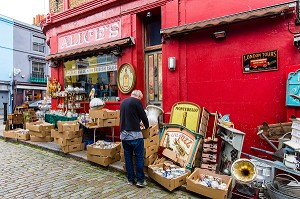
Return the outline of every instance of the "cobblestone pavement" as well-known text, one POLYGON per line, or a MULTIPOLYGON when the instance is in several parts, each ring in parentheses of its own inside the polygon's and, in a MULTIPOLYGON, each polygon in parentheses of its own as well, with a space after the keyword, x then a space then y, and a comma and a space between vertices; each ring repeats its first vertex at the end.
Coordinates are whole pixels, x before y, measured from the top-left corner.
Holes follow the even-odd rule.
POLYGON ((6 142, 0 139, 0 198, 10 199, 13 198, 31 198, 35 199, 56 198, 86 198, 90 199, 95 198, 148 198, 198 198, 197 195, 179 190, 169 192, 156 183, 148 183, 147 188, 141 188, 131 185, 127 185, 125 174, 115 171, 113 171, 84 162, 61 156, 57 154, 40 149, 16 143, 6 142))

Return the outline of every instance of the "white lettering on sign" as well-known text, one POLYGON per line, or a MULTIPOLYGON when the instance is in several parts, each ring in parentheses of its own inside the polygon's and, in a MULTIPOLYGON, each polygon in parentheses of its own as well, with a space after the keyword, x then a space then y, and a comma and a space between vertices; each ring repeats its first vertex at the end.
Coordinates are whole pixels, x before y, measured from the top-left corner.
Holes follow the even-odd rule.
POLYGON ((65 75, 68 76, 74 76, 87 74, 103 72, 113 71, 117 71, 117 65, 108 65, 104 66, 100 66, 91 68, 82 69, 68 70, 65 71, 65 75))
POLYGON ((64 36, 58 38, 58 52, 66 51, 69 50, 82 47, 98 44, 104 43, 121 38, 121 25, 120 21, 117 21, 112 23, 100 26, 85 30, 83 30, 79 32, 64 36))

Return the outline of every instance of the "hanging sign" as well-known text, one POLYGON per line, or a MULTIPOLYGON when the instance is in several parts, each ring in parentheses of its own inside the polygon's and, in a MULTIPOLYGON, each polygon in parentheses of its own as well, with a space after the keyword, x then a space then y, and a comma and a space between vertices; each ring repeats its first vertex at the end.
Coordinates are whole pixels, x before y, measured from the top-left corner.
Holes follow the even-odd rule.
POLYGON ((118 71, 117 82, 119 90, 123 93, 126 94, 132 91, 135 85, 136 77, 135 71, 132 65, 128 63, 125 63, 121 65, 118 71))
POLYGON ((276 50, 270 50, 272 51, 261 52, 249 54, 246 54, 242 56, 243 69, 243 73, 260 72, 265 71, 278 70, 278 51, 276 50))

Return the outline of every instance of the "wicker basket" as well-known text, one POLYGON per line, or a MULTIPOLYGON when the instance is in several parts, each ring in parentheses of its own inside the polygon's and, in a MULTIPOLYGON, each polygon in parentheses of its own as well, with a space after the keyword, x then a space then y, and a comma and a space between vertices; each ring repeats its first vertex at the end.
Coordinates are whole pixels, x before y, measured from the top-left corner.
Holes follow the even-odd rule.
POLYGON ((281 192, 273 186, 273 182, 270 182, 266 183, 266 185, 270 199, 295 199, 295 196, 291 196, 286 194, 282 192, 281 192))

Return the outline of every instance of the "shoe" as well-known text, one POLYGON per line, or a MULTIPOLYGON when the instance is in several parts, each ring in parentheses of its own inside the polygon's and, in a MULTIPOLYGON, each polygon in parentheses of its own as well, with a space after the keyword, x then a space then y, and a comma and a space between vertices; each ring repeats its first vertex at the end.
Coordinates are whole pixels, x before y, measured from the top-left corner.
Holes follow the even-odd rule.
POLYGON ((143 183, 139 182, 138 181, 136 185, 139 187, 143 187, 147 186, 147 182, 145 180, 143 183))
POLYGON ((128 181, 127 180, 127 184, 130 185, 134 185, 136 183, 128 181))

